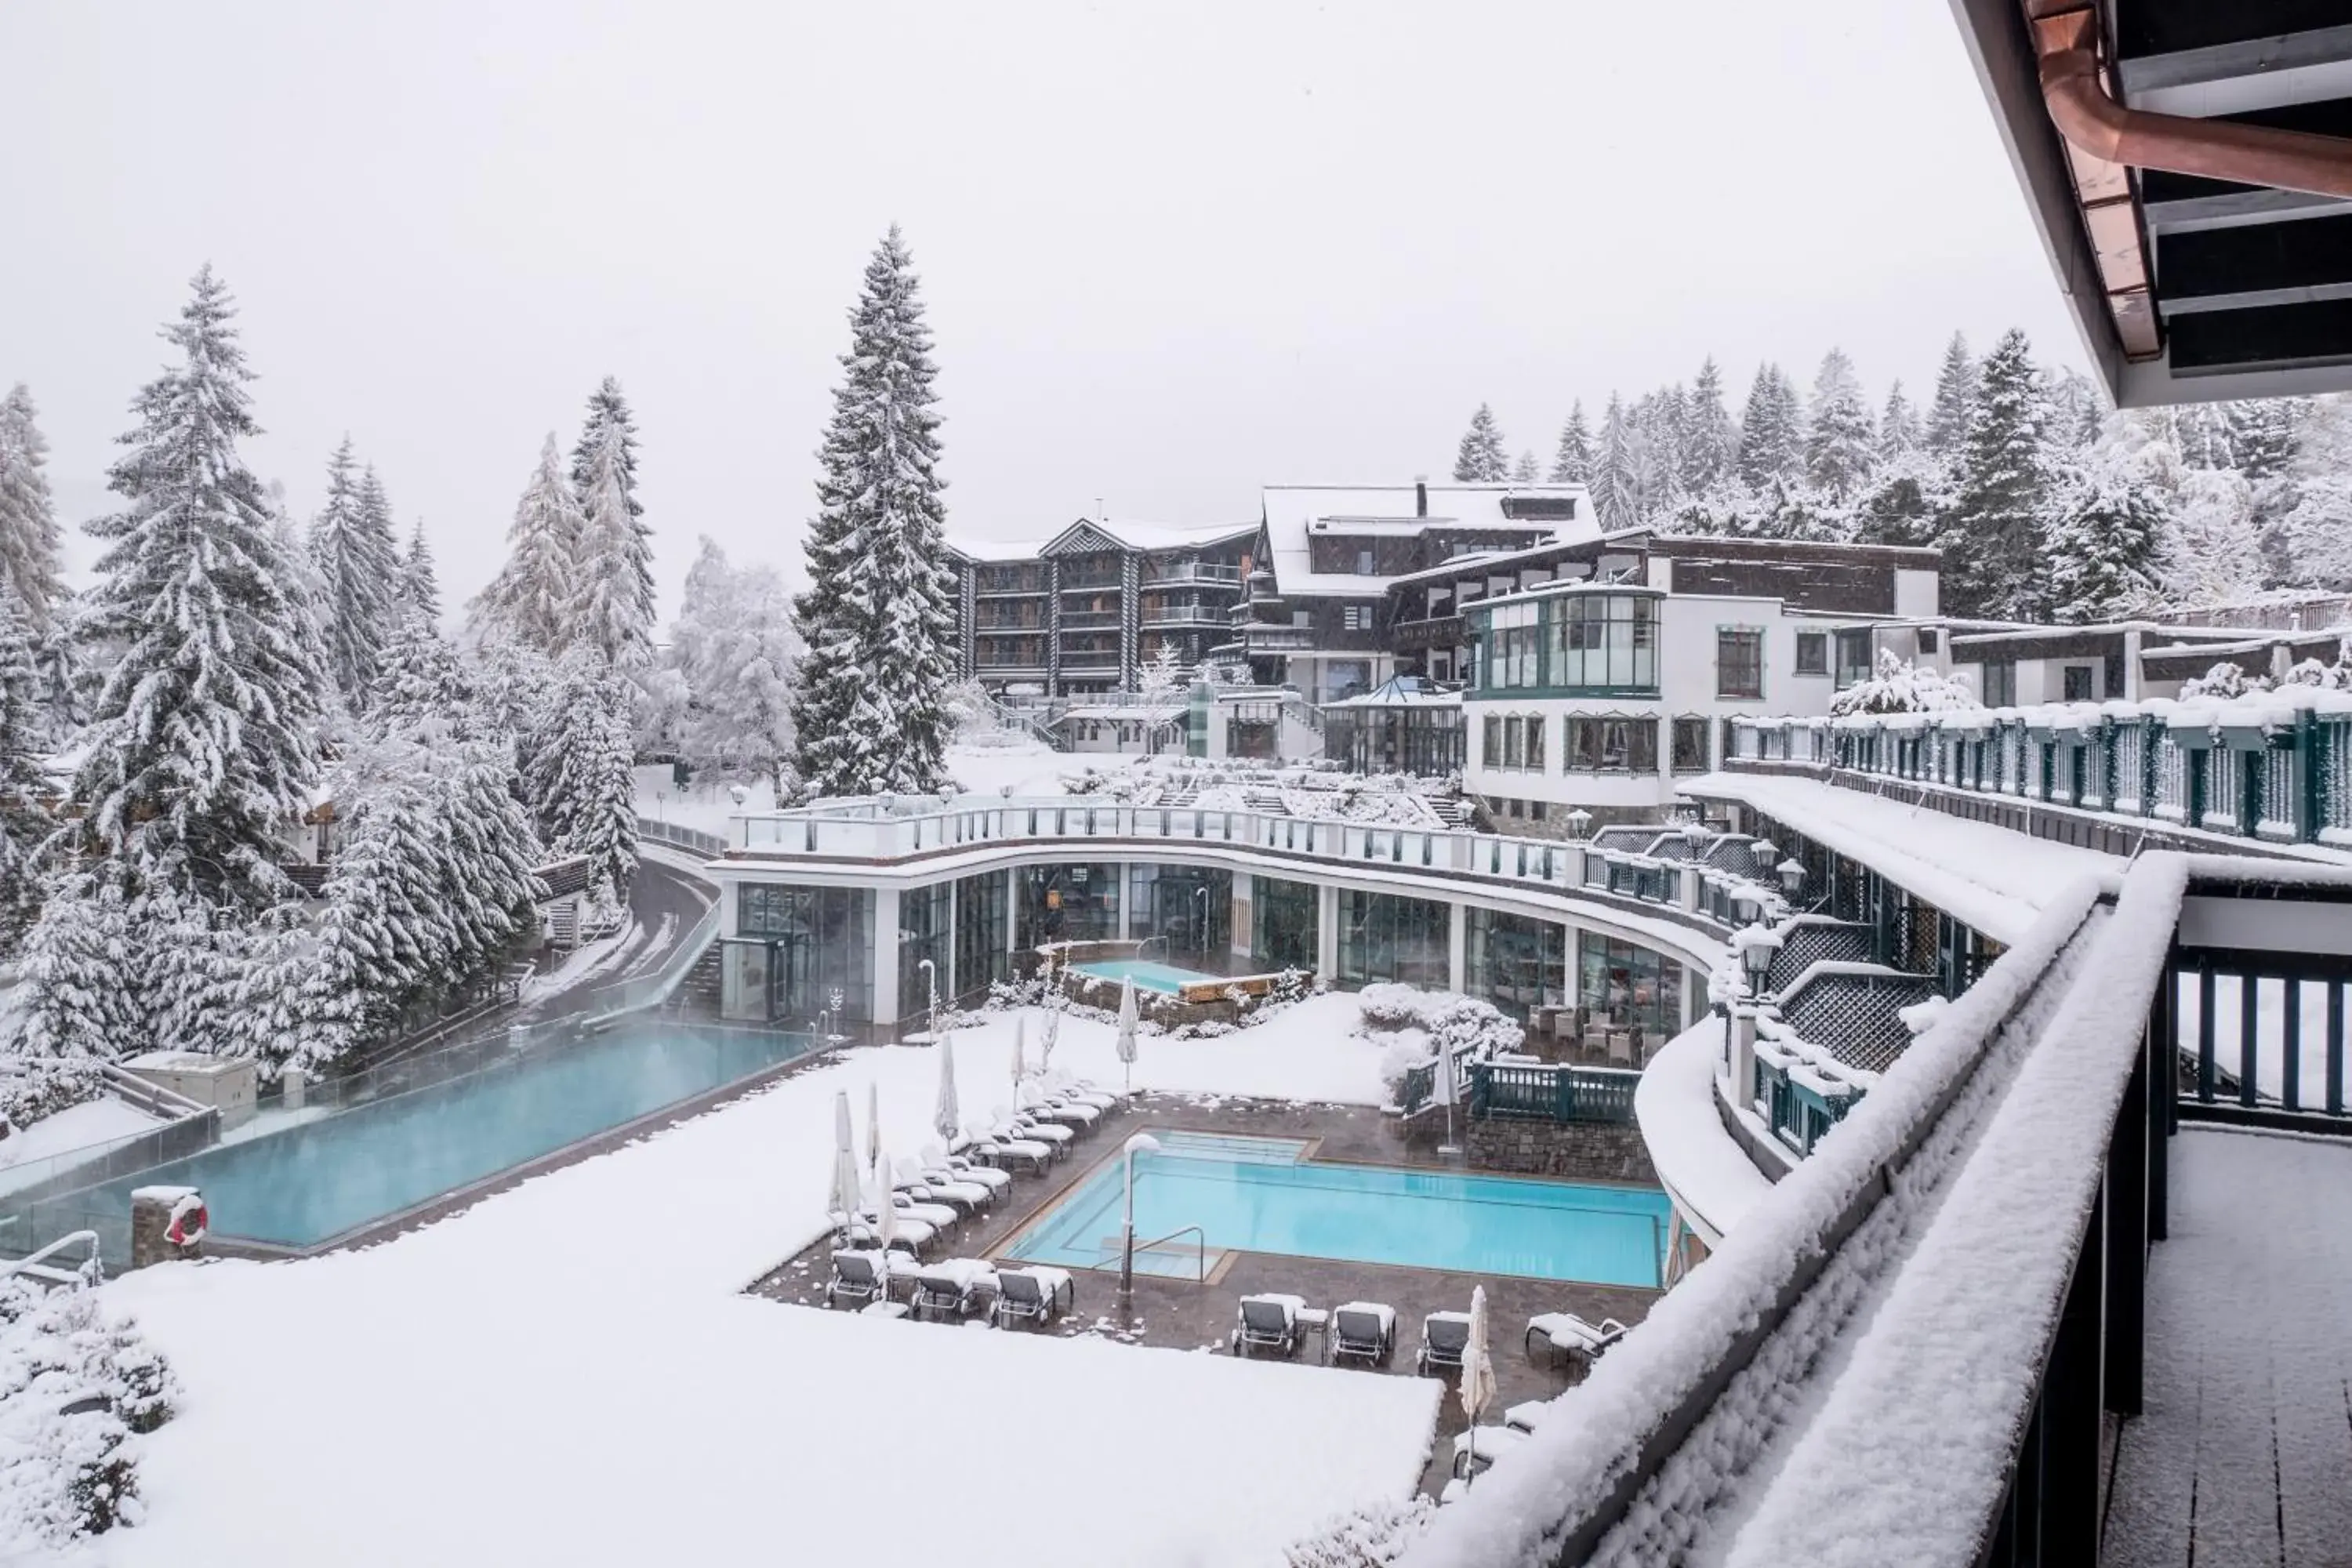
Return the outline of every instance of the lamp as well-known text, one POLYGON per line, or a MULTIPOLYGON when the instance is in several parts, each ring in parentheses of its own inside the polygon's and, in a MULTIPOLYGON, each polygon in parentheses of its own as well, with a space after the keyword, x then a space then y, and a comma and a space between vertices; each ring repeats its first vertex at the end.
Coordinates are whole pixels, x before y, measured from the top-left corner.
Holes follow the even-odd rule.
POLYGON ((1685 819, 1681 826, 1681 833, 1685 842, 1695 854, 1708 837, 1708 831, 1701 821, 1696 816, 1685 819))
POLYGON ((1580 808, 1576 808, 1568 813, 1566 818, 1572 836, 1580 839, 1588 837, 1587 830, 1593 819, 1591 813, 1580 808))
POLYGON ((1806 876, 1806 868, 1801 861, 1791 858, 1781 862, 1777 868, 1781 886, 1788 898, 1793 901, 1801 893, 1806 876))
POLYGON ((1780 943, 1776 935, 1768 940, 1752 941, 1742 947, 1740 956, 1743 970, 1748 981, 1751 994, 1760 994, 1764 980, 1780 943))
POLYGON ((1769 863, 1780 853, 1777 846, 1768 839, 1759 838, 1748 846, 1759 867, 1769 863))

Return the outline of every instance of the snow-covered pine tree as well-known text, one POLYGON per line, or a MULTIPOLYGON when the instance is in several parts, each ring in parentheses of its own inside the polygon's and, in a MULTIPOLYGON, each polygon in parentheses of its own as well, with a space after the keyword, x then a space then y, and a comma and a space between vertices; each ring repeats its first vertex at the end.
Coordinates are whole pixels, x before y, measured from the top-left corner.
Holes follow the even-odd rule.
POLYGON ((2169 492, 2135 435, 2118 419, 2102 440, 2074 461, 2046 541, 2049 567, 2048 612, 2061 624, 2086 624, 2110 620, 2138 612, 2158 601, 2160 553, 2171 531, 2169 492))
POLYGON ((573 597, 566 617, 574 638, 622 669, 640 670, 651 664, 653 602, 642 534, 629 490, 625 422, 614 418, 593 424, 585 438, 587 467, 573 486, 583 514, 573 575, 573 597))
POLYGON ((354 475, 352 445, 348 435, 329 461, 327 501, 310 529, 310 551, 322 585, 321 623, 331 675, 348 706, 355 711, 363 708, 394 620, 399 566, 392 529, 389 500, 373 465, 354 475))
POLYGON ((1684 446, 1688 417, 1686 393, 1677 384, 1646 395, 1634 405, 1630 419, 1635 438, 1633 465, 1637 516, 1644 518, 1674 510, 1683 501, 1684 446))
POLYGON ((38 1060, 110 1060, 144 1049, 145 1020, 127 979, 148 956, 144 949, 134 959, 118 866, 102 861, 92 868, 64 871, 49 878, 39 915, 26 937, 21 965, 22 984, 9 1000, 18 1026, 11 1034, 17 1054, 38 1060))
POLYGON ((1743 412, 1737 461, 1738 475, 1751 489, 1765 491, 1777 480, 1793 478, 1801 471, 1803 457, 1802 416, 1794 389, 1780 367, 1768 362, 1760 366, 1743 412))
POLYGON ((614 591, 626 600, 625 618, 641 635, 648 651, 657 607, 652 567, 652 534, 643 521, 644 507, 636 498, 636 433, 632 414, 617 378, 607 374, 588 400, 586 420, 572 456, 571 482, 582 514, 591 524, 589 561, 610 555, 620 581, 614 591), (593 498, 609 485, 625 504, 625 526, 616 518, 598 526, 593 498))
POLYGON ((1953 500, 1948 467, 1923 446, 1916 446, 1883 460, 1869 488, 1858 500, 1853 509, 1853 538, 1857 542, 1899 546, 1927 546, 1936 544, 1953 500))
POLYGON ((2048 447, 2048 409, 2041 377, 2023 331, 2012 328, 2000 339, 1979 368, 1966 437, 1959 449, 1955 503, 1940 542, 1944 550, 1943 605, 1949 614, 2024 621, 2039 619, 2044 574, 2043 532, 2054 507, 2048 447))
POLYGON ((1720 369, 1710 355, 1704 361, 1692 387, 1687 405, 1683 455, 1683 488, 1687 494, 1699 495, 1724 481, 1734 473, 1738 447, 1738 432, 1729 417, 1720 369))
POLYGON ((528 786, 549 850, 559 856, 583 855, 591 859, 591 882, 607 889, 614 901, 625 901, 637 863, 632 735, 626 690, 617 672, 584 646, 567 654, 558 666, 548 726, 534 738, 528 786))
POLYGON ((2063 454, 2083 450, 2101 439, 2109 408, 2104 393, 2086 376, 2072 367, 2062 367, 2048 377, 2048 400, 2051 411, 2051 437, 2053 447, 2063 454))
POLYGON ((1969 355, 1965 336, 1956 331, 1942 357, 1926 425, 1926 441, 1929 450, 1948 461, 1958 463, 1965 444, 1976 391, 1977 366, 1969 355))
POLYGON ((131 940, 145 957, 131 987, 143 1014, 142 1038, 147 1048, 212 1055, 224 1053, 233 1045, 239 985, 247 958, 244 925, 166 879, 152 879, 130 902, 127 922, 131 940))
POLYGON ((2352 589, 2352 400, 2335 395, 2307 400, 2298 415, 2297 450, 2289 468, 2295 486, 2295 500, 2282 522, 2293 583, 2337 591, 2352 589))
POLYGON ((63 591, 58 574, 61 540, 45 467, 47 445, 37 423, 37 410, 28 388, 19 382, 0 403, 0 572, 14 587, 36 632, 48 626, 52 604, 63 591))
POLYGON ((40 703, 41 675, 37 668, 26 615, 12 584, 0 578, 0 954, 13 953, 37 911, 40 889, 34 862, 35 852, 47 837, 52 825, 40 803, 49 787, 40 763, 47 749, 40 703))
POLYGON ((1591 466, 1591 439, 1583 409, 1580 399, 1573 404, 1570 415, 1562 428, 1549 477, 1551 483, 1583 483, 1589 480, 1591 466))
POLYGON ((792 634, 789 598, 778 572, 763 564, 735 568, 719 547, 706 535, 685 583, 680 615, 671 633, 671 653, 687 691, 686 710, 678 721, 678 743, 695 763, 725 770, 751 770, 776 778, 791 752, 792 674, 800 655, 792 634))
POLYGON ((1524 450, 1513 468, 1511 477, 1513 484, 1532 485, 1538 482, 1540 471, 1536 457, 1531 449, 1524 450))
POLYGON ((811 796, 931 792, 945 782, 944 749, 950 724, 946 700, 955 679, 953 582, 942 563, 943 483, 936 470, 939 454, 931 341, 909 256, 895 225, 871 258, 852 319, 852 342, 820 455, 819 509, 805 536, 811 589, 795 601, 796 626, 805 647, 794 693, 795 769, 802 790, 811 796))
POLYGON ((421 612, 430 624, 438 626, 442 611, 436 561, 419 519, 414 525, 408 545, 401 559, 400 584, 403 603, 409 608, 421 612))
POLYGON ((1452 477, 1458 483, 1498 483, 1508 479, 1509 460, 1505 442, 1490 405, 1481 403, 1459 445, 1452 477))
POLYGON ((1879 421, 1878 455, 1881 463, 1889 462, 1926 447, 1926 434, 1917 414, 1905 394, 1901 380, 1893 383, 1879 421))
POLYGON ((451 735, 467 732, 478 724, 470 712, 474 692, 455 654, 423 611, 412 605, 385 648, 370 701, 370 720, 384 733, 415 733, 432 728, 451 735))
POLYGON ((1589 483, 1597 521, 1605 531, 1632 527, 1639 519, 1639 500, 1635 470, 1634 432, 1622 398, 1613 390, 1604 413, 1589 483))
POLYGON ((279 829, 303 808, 316 765, 314 726, 326 690, 289 594, 261 487, 240 459, 236 442, 255 433, 231 296, 208 266, 194 280, 192 300, 165 335, 184 356, 134 400, 140 424, 124 440, 131 449, 110 475, 127 509, 87 526, 106 545, 80 630, 98 646, 121 650, 97 699, 73 796, 83 812, 84 849, 119 860, 142 880, 161 877, 211 903, 232 900, 257 908, 282 897, 288 883, 278 867, 279 829))
POLYGON ((493 735, 467 740, 446 753, 445 765, 438 769, 440 814, 449 850, 442 889, 443 905, 453 916, 450 945, 463 976, 487 973, 537 921, 535 903, 546 892, 534 869, 544 858, 540 840, 523 805, 515 751, 509 737, 493 735))
POLYGON ((1876 461, 1876 438, 1872 416, 1850 359, 1840 349, 1832 348, 1822 360, 1814 385, 1811 421, 1805 440, 1805 468, 1811 485, 1835 504, 1844 505, 1868 487, 1876 461))
POLYGON ((445 922, 437 900, 443 884, 442 852, 429 794, 420 785, 428 763, 407 743, 372 742, 355 750, 334 773, 341 840, 324 890, 326 909, 317 924, 312 969, 303 986, 305 1002, 292 1043, 292 1059, 306 1069, 316 1070, 344 1058, 389 1025, 400 1000, 426 986, 450 956, 445 922))
POLYGON ((553 658, 572 640, 568 616, 577 596, 576 572, 584 521, 572 491, 562 472, 555 437, 550 432, 544 442, 540 461, 520 500, 508 534, 509 558, 471 605, 471 623, 477 638, 485 643, 508 639, 553 658))
POLYGON ((2167 598, 2177 606, 2209 606, 2242 602, 2262 590, 2263 583, 2259 530, 2255 520, 2253 489, 2237 469, 2190 468, 2180 475, 2172 516, 2172 529, 2163 549, 2162 579, 2167 598))

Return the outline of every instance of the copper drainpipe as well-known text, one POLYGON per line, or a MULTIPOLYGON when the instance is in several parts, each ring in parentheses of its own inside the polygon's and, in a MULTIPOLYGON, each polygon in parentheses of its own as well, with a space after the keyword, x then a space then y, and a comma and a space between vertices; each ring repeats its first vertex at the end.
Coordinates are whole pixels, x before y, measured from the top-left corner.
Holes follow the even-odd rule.
POLYGON ((2069 142, 2102 162, 2243 184, 2352 199, 2352 140, 2277 129, 2130 110, 2111 98, 2102 79, 2095 12, 2079 0, 2029 0, 2042 94, 2053 121, 2069 142))

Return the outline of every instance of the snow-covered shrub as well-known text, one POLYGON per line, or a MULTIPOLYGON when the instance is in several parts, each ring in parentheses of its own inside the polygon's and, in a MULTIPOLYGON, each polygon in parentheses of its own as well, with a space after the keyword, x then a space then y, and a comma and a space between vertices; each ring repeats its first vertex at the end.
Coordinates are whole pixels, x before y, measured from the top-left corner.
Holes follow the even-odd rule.
POLYGON ((1895 655, 1891 650, 1881 650, 1874 675, 1836 694, 1830 706, 1832 715, 1846 715, 1936 711, 1975 709, 1981 706, 1965 677, 1921 668, 1895 655))
POLYGON ((2332 663, 2323 663, 2315 658, 2307 658, 2294 665, 2285 675, 2283 685, 2313 687, 2334 690, 2352 689, 2352 648, 2340 647, 2336 660, 2332 663))
POLYGON ((58 1289, 43 1295, 18 1280, 0 1285, 0 1551, 52 1547, 136 1520, 135 1450, 128 1442, 133 1435, 152 1431, 169 1417, 178 1391, 171 1371, 129 1319, 109 1314, 92 1289, 58 1289))
POLYGON ((23 1060, 16 1071, 0 1077, 0 1137, 69 1108, 98 1098, 105 1087, 99 1065, 89 1060, 42 1058, 23 1060))
POLYGON ((2228 700, 2272 689, 2267 676, 2250 676, 2235 663, 2216 662, 2202 677, 2192 678, 2183 682, 2180 693, 2181 700, 2203 698, 2228 700))
POLYGON ((1287 1568, 1384 1568, 1400 1561, 1406 1550, 1427 1531, 1437 1508, 1426 1496, 1417 1495, 1408 1502, 1383 1500, 1365 1504, 1332 1518, 1313 1535, 1285 1549, 1287 1568))
POLYGON ((1524 1026, 1488 1003, 1451 992, 1423 990, 1401 984, 1381 983, 1368 986, 1359 994, 1364 1025, 1376 1031, 1418 1030, 1426 1036, 1430 1051, 1444 1050, 1458 1055, 1465 1051, 1481 1059, 1519 1049, 1525 1041, 1524 1026))

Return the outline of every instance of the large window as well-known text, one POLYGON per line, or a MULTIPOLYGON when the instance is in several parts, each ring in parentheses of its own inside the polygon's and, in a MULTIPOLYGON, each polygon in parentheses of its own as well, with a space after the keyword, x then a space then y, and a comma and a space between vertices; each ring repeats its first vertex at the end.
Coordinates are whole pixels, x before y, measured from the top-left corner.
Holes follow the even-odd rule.
POLYGON ((1579 1004, 1586 1009, 1588 1018, 1617 1026, 1639 1028, 1646 1048, 1654 1048, 1680 1030, 1684 977, 1681 964, 1654 951, 1587 931, 1580 934, 1579 1004))
POLYGON ((1982 668, 1983 673, 1981 700, 1985 706, 1992 708, 2013 706, 2016 700, 2016 667, 2012 661, 1987 661, 1982 668))
POLYGON ((1290 968, 1311 972, 1318 963, 1319 904, 1318 889, 1312 885, 1264 877, 1252 878, 1252 965, 1262 973, 1290 968))
POLYGON ((1566 747, 1562 759, 1566 772, 1615 772, 1654 773, 1657 769, 1657 721, 1654 719, 1571 715, 1565 720, 1566 747))
POLYGON ((1578 594, 1552 599, 1550 686, 1614 693, 1657 689, 1657 600, 1653 596, 1619 594, 1578 594))
POLYGON ((1484 686, 1496 690, 1536 688, 1540 679, 1538 605, 1531 601, 1497 606, 1487 617, 1487 657, 1483 668, 1484 686))
POLYGON ((1705 773, 1709 767, 1710 721, 1703 717, 1682 717, 1672 720, 1671 768, 1678 773, 1705 773))
POLYGON ((1119 869, 1116 864, 1099 863, 1026 868, 1021 870, 1016 914, 1015 946, 1024 952, 1049 942, 1111 940, 1118 937, 1119 869))
POLYGON ((1228 870, 1131 863, 1129 869, 1128 936, 1132 940, 1166 939, 1171 955, 1189 966, 1223 972, 1231 950, 1232 875, 1228 870))
POLYGON ((955 935, 955 984, 960 996, 969 996, 992 984, 1009 977, 1008 872, 1001 870, 964 879, 956 883, 955 935))
POLYGON ((1546 765, 1545 721, 1542 717, 1489 715, 1483 721, 1482 765, 1490 770, 1544 772, 1546 765))
POLYGON ((1449 984, 1450 910, 1446 903, 1347 889, 1340 894, 1339 984, 1350 988, 1385 980, 1439 989, 1449 984))
POLYGON ((1524 1022, 1537 1006, 1564 1005, 1566 998, 1566 928, 1549 922, 1475 908, 1465 910, 1465 984, 1469 995, 1488 1001, 1524 1022))
POLYGON ((1828 655, 1828 634, 1819 631, 1800 631, 1795 634, 1793 673, 1801 676, 1825 676, 1829 674, 1828 655))
POLYGON ((899 897, 898 949, 898 1017, 904 1025, 920 1019, 927 1024, 929 1001, 935 984, 942 1005, 953 1002, 952 980, 949 969, 952 934, 950 928, 950 885, 943 882, 931 887, 904 890, 899 897), (926 975, 921 967, 926 959, 933 964, 933 973, 926 975))
POLYGON ((1727 627, 1718 629, 1717 662, 1718 697, 1752 699, 1763 696, 1763 634, 1760 629, 1727 627))
POLYGON ((1869 678, 1873 674, 1872 633, 1866 629, 1840 630, 1836 635, 1836 660, 1835 684, 1840 688, 1857 683, 1869 678))
POLYGON ((871 1020, 874 937, 873 898, 870 889, 743 884, 739 890, 739 937, 765 941, 768 950, 769 1017, 801 1024, 833 1007, 833 994, 840 993, 840 1015, 847 1021, 871 1020))

